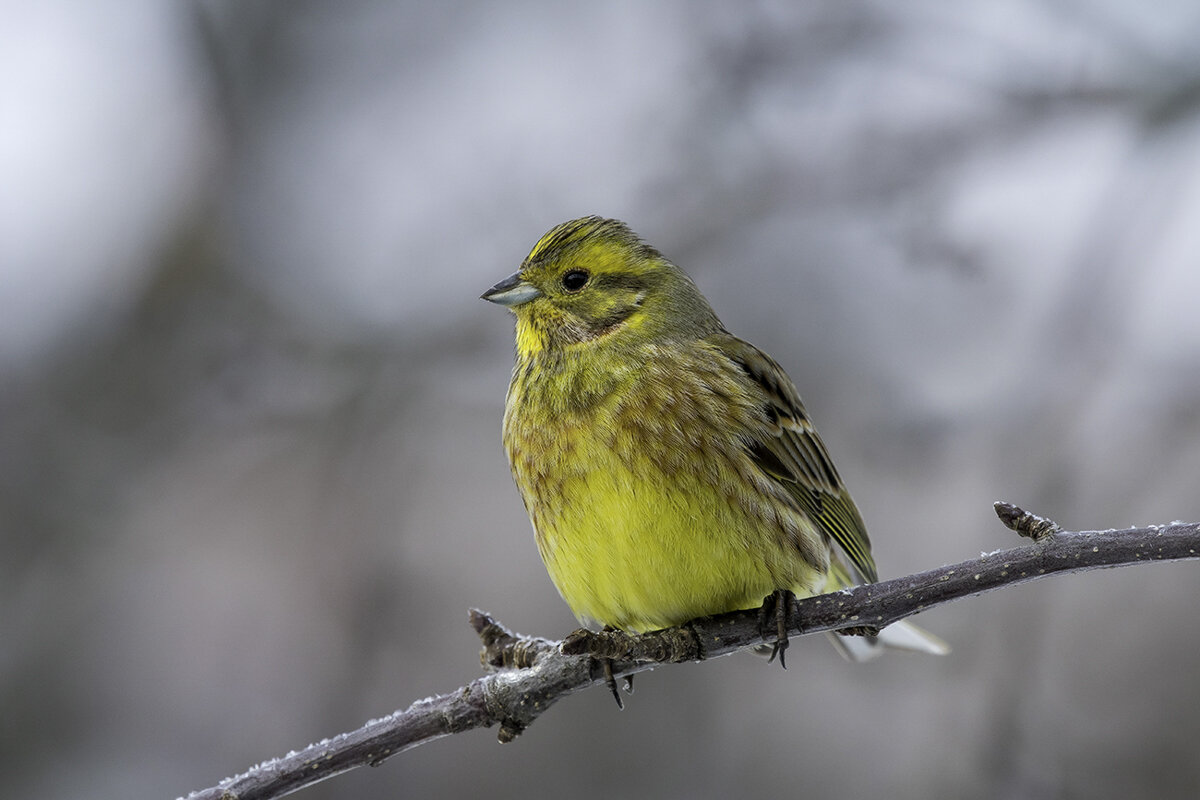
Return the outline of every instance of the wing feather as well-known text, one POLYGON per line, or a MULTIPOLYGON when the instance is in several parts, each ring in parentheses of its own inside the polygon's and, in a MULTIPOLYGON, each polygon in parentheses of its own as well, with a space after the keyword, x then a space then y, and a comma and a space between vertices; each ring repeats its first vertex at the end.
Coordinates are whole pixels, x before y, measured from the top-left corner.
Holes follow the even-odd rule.
POLYGON ((863 579, 873 582, 878 578, 864 523, 804 408, 795 386, 775 361, 752 345, 728 334, 722 334, 715 343, 761 388, 765 399, 764 414, 769 423, 769 433, 749 443, 747 451, 764 472, 784 485, 802 510, 831 538, 836 541, 863 579))

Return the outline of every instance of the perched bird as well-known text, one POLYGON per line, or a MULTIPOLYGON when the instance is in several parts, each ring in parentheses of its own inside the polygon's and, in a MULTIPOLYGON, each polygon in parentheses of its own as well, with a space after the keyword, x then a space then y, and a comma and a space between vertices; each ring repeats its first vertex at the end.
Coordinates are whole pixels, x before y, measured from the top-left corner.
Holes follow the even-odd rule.
MULTIPOLYGON (((516 315, 516 358, 504 414, 503 437, 513 474, 534 528, 538 550, 557 589, 582 623, 639 632, 679 625, 699 616, 758 607, 786 590, 803 597, 878 578, 864 524, 787 374, 769 355, 728 333, 691 278, 619 221, 592 216, 559 224, 537 242, 518 270, 481 295, 516 315), (848 567, 831 550, 835 543, 846 556, 848 567)), ((928 652, 945 652, 944 643, 906 623, 897 623, 873 638, 834 637, 850 657, 868 657, 880 642, 928 652)))

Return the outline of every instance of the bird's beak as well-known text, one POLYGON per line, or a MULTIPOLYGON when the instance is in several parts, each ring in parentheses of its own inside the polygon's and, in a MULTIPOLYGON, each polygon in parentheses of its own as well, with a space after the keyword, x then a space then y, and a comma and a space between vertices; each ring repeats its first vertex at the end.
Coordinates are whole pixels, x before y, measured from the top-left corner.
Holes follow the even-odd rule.
POLYGON ((519 270, 507 277, 492 287, 481 295, 482 299, 508 307, 516 307, 535 299, 543 294, 537 287, 522 280, 519 270))

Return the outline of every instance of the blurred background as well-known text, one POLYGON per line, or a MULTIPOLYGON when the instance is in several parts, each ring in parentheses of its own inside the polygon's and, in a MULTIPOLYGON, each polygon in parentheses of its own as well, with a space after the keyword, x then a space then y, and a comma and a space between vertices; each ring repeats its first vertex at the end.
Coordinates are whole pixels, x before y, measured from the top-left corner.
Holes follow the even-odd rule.
MULTIPOLYGON (((0 693, 0 764, 13 797, 172 798, 481 675, 466 608, 479 605, 522 632, 560 638, 575 624, 544 572, 499 440, 512 351, 512 317, 478 299, 551 225, 587 213, 620 217, 693 275, 731 330, 773 354, 794 377, 870 527, 882 575, 895 577, 1021 543, 993 517, 992 501, 1008 499, 1076 530, 1200 519, 1200 6, 1192 2, 905 2, 566 4, 545 2, 2 2, 0 6, 0 693)), ((623 713, 602 690, 564 699, 513 745, 497 745, 494 729, 448 738, 302 792, 304 798, 428 796, 734 796, 1037 798, 1184 796, 1200 784, 1200 628, 1190 622, 1200 584, 1197 564, 1184 562, 1060 577, 943 607, 919 618, 956 647, 946 659, 901 655, 851 667, 818 637, 792 646, 787 672, 743 656, 645 674, 623 713)))

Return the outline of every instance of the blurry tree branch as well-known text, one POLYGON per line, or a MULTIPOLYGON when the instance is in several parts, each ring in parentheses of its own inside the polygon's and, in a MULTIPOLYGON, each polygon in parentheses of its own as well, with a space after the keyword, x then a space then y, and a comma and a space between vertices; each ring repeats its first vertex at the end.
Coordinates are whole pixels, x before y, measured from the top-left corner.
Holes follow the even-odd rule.
MULTIPOLYGON (((500 742, 510 742, 558 699, 605 682, 602 669, 592 656, 564 653, 579 646, 577 636, 561 642, 515 635, 482 611, 472 610, 469 619, 484 643, 481 660, 491 673, 452 692, 416 701, 406 709, 288 755, 258 765, 211 788, 192 793, 188 800, 259 800, 279 797, 356 767, 381 764, 385 759, 434 739, 477 728, 498 725, 500 742)), ((790 620, 791 636, 850 629, 880 628, 946 602, 1051 575, 1156 561, 1200 558, 1200 522, 1104 531, 1066 532, 1054 523, 1005 503, 996 503, 996 512, 1008 527, 1034 541, 1030 544, 908 576, 796 601, 790 620)), ((775 639, 772 631, 764 638, 757 609, 697 619, 681 627, 640 635, 613 632, 587 638, 594 654, 613 658, 613 675, 627 677, 665 662, 703 661, 775 639)))

